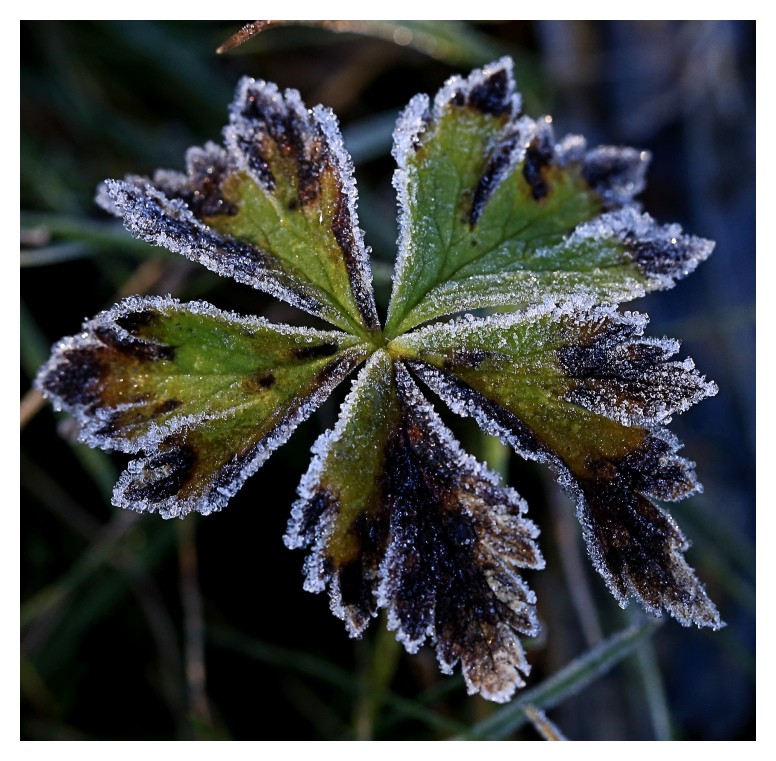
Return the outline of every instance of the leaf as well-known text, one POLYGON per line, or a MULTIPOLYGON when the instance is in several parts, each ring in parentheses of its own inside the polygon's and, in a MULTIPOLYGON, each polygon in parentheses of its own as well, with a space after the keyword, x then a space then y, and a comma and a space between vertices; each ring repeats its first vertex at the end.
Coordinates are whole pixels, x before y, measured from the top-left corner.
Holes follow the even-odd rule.
POLYGON ((679 457, 680 442, 664 429, 673 416, 718 391, 686 360, 677 362, 678 341, 645 337, 646 316, 616 310, 615 304, 673 284, 709 255, 714 244, 656 223, 633 200, 643 186, 648 154, 628 148, 588 148, 581 136, 555 141, 549 117, 536 121, 521 115, 509 58, 469 74, 449 80, 431 104, 426 95, 413 98, 394 131, 400 218, 399 251, 386 331, 379 327, 363 235, 357 224, 354 174, 333 113, 319 106, 307 111, 297 92, 244 78, 239 85, 222 146, 189 149, 186 172, 105 181, 97 200, 134 234, 323 318, 346 332, 289 327, 220 311, 208 304, 153 297, 128 299, 86 323, 81 334, 62 340, 37 376, 36 387, 74 415, 88 445, 140 454, 120 477, 112 499, 117 506, 174 516, 218 510, 349 372, 366 359, 333 428, 318 439, 289 522, 285 544, 306 550, 305 589, 328 592, 332 610, 357 637, 381 609, 409 653, 429 641, 445 674, 459 663, 469 692, 507 702, 530 670, 518 636, 537 634, 536 599, 519 572, 544 566, 524 500, 462 449, 415 384, 414 372, 458 414, 470 416, 525 457, 548 464, 575 501, 592 562, 622 606, 633 597, 656 616, 667 610, 683 624, 721 628, 720 617, 683 555, 689 544, 669 514, 654 501, 677 501, 700 490, 691 462, 679 457), (483 307, 521 309, 501 315, 418 326, 436 318, 483 307))
POLYGON ((399 255, 385 334, 391 338, 435 317, 476 308, 496 306, 523 306, 549 298, 559 301, 588 295, 607 303, 627 301, 652 290, 670 287, 676 280, 692 271, 714 249, 711 242, 685 235, 677 225, 662 226, 637 210, 632 198, 643 189, 649 154, 629 148, 601 147, 588 150, 583 138, 571 135, 556 145, 549 117, 536 121, 520 114, 520 97, 513 82, 511 60, 506 58, 474 72, 466 79, 452 77, 437 95, 431 107, 427 96, 415 96, 399 120, 393 140, 398 169, 393 177, 400 204, 399 255))
POLYGON ((469 692, 500 702, 508 700, 530 670, 515 632, 532 635, 539 629, 533 607, 535 598, 516 571, 520 568, 541 568, 544 563, 535 544, 536 527, 522 516, 527 507, 514 491, 499 484, 498 477, 461 450, 400 363, 395 363, 381 350, 366 364, 344 404, 336 428, 316 441, 313 463, 302 481, 286 537, 287 546, 311 548, 305 565, 307 590, 319 592, 328 586, 333 612, 345 621, 351 636, 359 636, 380 608, 387 608, 389 625, 409 652, 415 652, 428 638, 435 646, 441 669, 448 674, 460 660, 469 692))
POLYGON ((501 438, 523 456, 549 464, 558 472, 560 484, 575 498, 590 557, 622 606, 633 596, 656 616, 664 608, 685 625, 721 627, 718 613, 682 555, 689 545, 671 517, 649 498, 676 501, 700 490, 691 463, 677 456, 680 442, 660 427, 676 414, 718 390, 695 371, 692 361, 667 361, 679 349, 676 341, 642 337, 647 318, 635 313, 620 314, 611 306, 585 310, 570 303, 563 308, 537 307, 518 313, 431 326, 393 340, 390 347, 409 360, 410 367, 459 414, 473 416, 484 430, 501 438))
POLYGON ((105 181, 96 199, 104 209, 123 219, 126 227, 135 236, 188 257, 214 271, 271 294, 362 337, 380 330, 372 291, 368 252, 358 225, 352 163, 344 148, 335 115, 320 105, 308 111, 294 89, 281 93, 274 84, 245 78, 239 83, 225 134, 225 149, 209 142, 205 147, 188 149, 186 174, 159 170, 152 181, 141 177, 105 181))
POLYGON ((132 297, 84 324, 81 334, 61 340, 37 376, 36 384, 58 408, 69 410, 80 424, 81 437, 88 445, 134 453, 142 451, 147 455, 130 463, 114 490, 114 504, 132 509, 158 511, 165 517, 182 516, 193 510, 206 513, 221 509, 245 481, 323 400, 333 388, 367 353, 356 337, 341 333, 283 326, 219 311, 203 301, 184 304, 170 298, 132 297))

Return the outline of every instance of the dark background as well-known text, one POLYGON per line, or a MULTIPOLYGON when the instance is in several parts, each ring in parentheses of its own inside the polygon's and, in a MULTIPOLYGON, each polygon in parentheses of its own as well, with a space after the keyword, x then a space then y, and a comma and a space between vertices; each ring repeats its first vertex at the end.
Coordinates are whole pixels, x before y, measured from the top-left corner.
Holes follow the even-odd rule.
MULTIPOLYGON (((222 514, 170 522, 120 511, 109 504, 112 485, 128 459, 72 445, 72 427, 29 393, 31 379, 56 339, 77 332, 82 321, 128 293, 171 293, 183 299, 206 298, 221 308, 288 321, 305 321, 294 309, 135 241, 91 202, 98 181, 162 167, 182 169, 185 148, 219 138, 236 80, 246 74, 299 89, 308 106, 322 101, 337 112, 357 168, 360 220, 374 253, 379 302, 385 306, 396 237, 390 135, 397 114, 415 92, 435 93, 446 78, 510 53, 528 114, 552 113, 557 135, 581 131, 590 143, 631 144, 654 153, 643 206, 661 222, 680 222, 689 232, 718 241, 712 258, 673 290, 628 305, 652 315, 651 334, 678 336, 703 373, 717 381, 721 393, 672 423, 707 490, 670 510, 694 545, 687 555, 729 625, 718 633, 683 628, 670 619, 637 653, 547 713, 572 739, 741 739, 754 737, 754 636, 755 26, 744 22, 530 22, 370 24, 351 33, 296 26, 271 29, 227 55, 217 56, 214 49, 244 22, 21 23, 22 370, 21 497, 21 737, 28 739, 347 739, 442 739, 487 717, 495 707, 465 695, 462 679, 439 675, 429 650, 412 657, 397 650, 380 620, 362 642, 350 641, 323 597, 301 590, 302 553, 287 551, 280 540, 314 436, 333 424, 344 387, 252 478, 222 514)), ((534 668, 528 686, 536 685, 607 636, 641 619, 639 610, 620 611, 585 558, 572 509, 545 471, 510 458, 510 482, 529 502, 549 567, 532 577, 544 630, 539 641, 526 643, 534 668)), ((470 451, 484 457, 493 447, 466 421, 449 421, 470 451)), ((527 726, 511 736, 535 740, 538 732, 527 726)))

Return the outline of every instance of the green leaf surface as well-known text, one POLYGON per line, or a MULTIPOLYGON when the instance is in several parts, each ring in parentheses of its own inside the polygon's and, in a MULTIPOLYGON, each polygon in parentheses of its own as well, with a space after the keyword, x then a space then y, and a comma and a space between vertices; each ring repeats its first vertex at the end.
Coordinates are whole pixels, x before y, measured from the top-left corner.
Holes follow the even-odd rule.
POLYGON ((379 350, 370 359, 359 375, 342 408, 336 428, 320 437, 313 447, 314 458, 300 485, 300 499, 295 503, 285 541, 290 548, 315 547, 315 551, 305 562, 306 590, 320 591, 329 585, 334 612, 344 620, 351 636, 359 636, 379 609, 374 594, 378 584, 378 570, 386 549, 390 522, 390 512, 386 499, 387 450, 390 439, 400 434, 402 423, 393 374, 393 364, 385 352, 379 350))
POLYGON ((720 628, 719 615, 682 555, 689 545, 669 515, 648 498, 676 501, 700 489, 691 463, 675 455, 680 443, 659 427, 673 415, 717 391, 696 372, 691 360, 668 362, 678 348, 678 342, 642 337, 647 318, 605 307, 585 310, 570 304, 562 308, 534 308, 521 313, 435 325, 395 339, 388 347, 411 361, 411 368, 458 413, 473 416, 487 432, 497 435, 523 456, 550 464, 559 474, 560 483, 575 498, 591 558, 613 593, 624 606, 631 595, 655 613, 665 608, 683 623, 720 628))
POLYGON ((399 167, 394 177, 401 211, 400 251, 386 331, 390 338, 435 317, 481 307, 523 305, 590 295, 600 302, 627 301, 653 289, 668 287, 708 256, 714 246, 707 241, 683 235, 677 226, 661 227, 634 207, 633 198, 643 187, 648 154, 627 148, 587 148, 582 138, 574 136, 556 145, 549 117, 536 122, 520 114, 520 98, 515 89, 510 59, 503 59, 464 78, 453 77, 437 95, 432 106, 424 95, 414 98, 397 123, 394 152, 399 167))
POLYGON ((158 171, 152 180, 133 176, 124 181, 106 181, 97 200, 108 211, 120 217, 135 236, 180 253, 219 273, 270 293, 361 337, 374 334, 380 329, 372 290, 368 254, 356 216, 356 194, 351 160, 344 148, 336 117, 321 105, 308 111, 295 90, 280 92, 274 84, 244 78, 239 84, 225 132, 225 149, 212 143, 187 151, 187 173, 158 171))
POLYGON ((73 412, 81 427, 81 438, 93 446, 150 454, 146 458, 132 462, 114 491, 114 503, 139 510, 158 510, 167 516, 182 515, 193 509, 205 513, 222 507, 245 480, 366 354, 365 346, 348 334, 277 325, 222 312, 203 302, 183 304, 169 298, 133 297, 86 323, 81 334, 61 341, 37 378, 37 384, 58 406, 73 412))

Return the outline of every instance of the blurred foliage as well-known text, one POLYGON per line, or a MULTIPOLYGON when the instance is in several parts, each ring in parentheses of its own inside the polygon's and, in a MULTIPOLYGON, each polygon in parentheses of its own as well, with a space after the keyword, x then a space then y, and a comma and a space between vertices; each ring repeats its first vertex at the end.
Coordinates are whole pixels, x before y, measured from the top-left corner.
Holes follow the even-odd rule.
POLYGON ((22 583, 21 736, 27 739, 346 739, 539 738, 557 731, 572 739, 740 739, 754 736, 754 110, 754 24, 738 22, 388 22, 334 30, 292 25, 269 30, 221 57, 214 50, 241 26, 239 22, 25 22, 21 24, 21 200, 22 583), (133 239, 92 205, 95 186, 105 178, 182 166, 185 148, 218 137, 237 78, 246 74, 299 89, 307 104, 323 102, 337 112, 356 164, 362 225, 374 250, 377 286, 385 306, 396 235, 390 142, 394 119, 414 93, 435 92, 447 76, 510 53, 529 114, 552 113, 558 133, 581 132, 593 143, 632 144, 654 153, 644 205, 660 222, 680 221, 688 231, 718 241, 713 258, 674 291, 651 296, 639 307, 652 314, 651 334, 683 336, 685 352, 721 387, 719 396, 673 424, 707 492, 671 509, 694 545, 688 556, 729 626, 719 633, 646 623, 636 609, 620 610, 588 567, 571 504, 540 471, 510 455, 462 420, 447 420, 469 450, 501 468, 532 506, 532 517, 540 526, 547 569, 528 578, 538 595, 543 638, 526 643, 533 666, 529 688, 504 708, 465 695, 461 678, 439 676, 430 651, 407 657, 378 622, 362 641, 350 641, 322 597, 301 590, 301 553, 287 552, 280 539, 314 436, 333 424, 344 387, 252 478, 224 513, 175 523, 119 511, 109 505, 111 487, 126 459, 72 444, 73 428, 29 391, 31 379, 53 342, 123 294, 164 293, 292 323, 301 318, 290 308, 133 239))

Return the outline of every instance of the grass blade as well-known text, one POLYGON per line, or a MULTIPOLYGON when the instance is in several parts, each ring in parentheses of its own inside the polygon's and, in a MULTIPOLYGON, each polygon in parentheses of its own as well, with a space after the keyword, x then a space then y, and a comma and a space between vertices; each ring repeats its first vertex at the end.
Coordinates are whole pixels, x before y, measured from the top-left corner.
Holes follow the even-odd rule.
POLYGON ((579 692, 632 653, 640 644, 654 633, 659 625, 650 620, 638 626, 629 627, 606 640, 600 645, 588 651, 559 672, 536 687, 523 693, 520 697, 476 725, 458 739, 481 740, 498 740, 508 738, 528 721, 525 711, 526 707, 531 705, 545 710, 553 707, 579 692))

